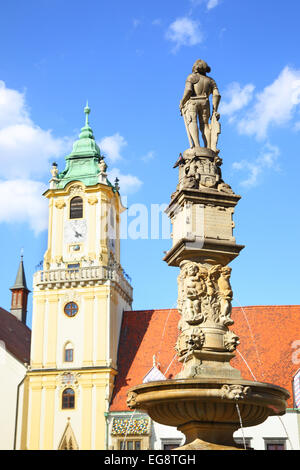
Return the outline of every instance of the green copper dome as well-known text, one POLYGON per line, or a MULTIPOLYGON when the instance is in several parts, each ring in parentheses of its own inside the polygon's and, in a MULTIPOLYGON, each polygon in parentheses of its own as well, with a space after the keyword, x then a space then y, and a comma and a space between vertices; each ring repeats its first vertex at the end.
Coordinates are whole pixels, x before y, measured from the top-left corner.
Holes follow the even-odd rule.
POLYGON ((81 134, 80 132, 79 139, 73 145, 73 149, 71 153, 67 158, 75 156, 100 156, 100 150, 98 146, 95 141, 92 129, 90 127, 88 118, 90 111, 90 109, 87 102, 87 104, 84 110, 86 117, 85 126, 81 130, 81 134))
POLYGON ((66 167, 64 171, 57 175, 58 182, 57 184, 57 188, 64 188, 69 182, 77 180, 82 182, 87 186, 98 184, 98 177, 100 172, 99 163, 102 158, 99 147, 96 142, 91 128, 89 124, 89 117, 90 109, 88 103, 84 109, 85 117, 85 125, 81 130, 78 140, 74 142, 72 152, 65 158, 66 162, 66 167))

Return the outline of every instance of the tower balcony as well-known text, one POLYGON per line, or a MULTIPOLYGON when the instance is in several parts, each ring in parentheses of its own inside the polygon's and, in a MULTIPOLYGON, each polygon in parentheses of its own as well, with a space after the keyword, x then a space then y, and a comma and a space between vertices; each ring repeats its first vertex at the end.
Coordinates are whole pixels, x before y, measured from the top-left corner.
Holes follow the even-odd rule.
POLYGON ((35 272, 33 282, 35 290, 56 289, 68 288, 103 285, 110 281, 115 287, 120 289, 124 295, 132 301, 132 297, 133 291, 132 287, 125 277, 125 273, 119 268, 113 268, 106 266, 89 266, 85 267, 54 269, 39 271, 35 272))

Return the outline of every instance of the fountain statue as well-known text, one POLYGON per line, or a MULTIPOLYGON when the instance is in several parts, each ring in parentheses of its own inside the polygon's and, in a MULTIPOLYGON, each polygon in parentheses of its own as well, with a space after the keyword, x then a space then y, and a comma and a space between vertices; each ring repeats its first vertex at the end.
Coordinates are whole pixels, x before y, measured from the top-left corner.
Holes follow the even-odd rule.
POLYGON ((174 166, 179 168, 179 182, 167 210, 172 223, 172 246, 163 259, 170 265, 181 268, 178 278, 178 310, 180 314, 178 339, 174 346, 182 366, 180 373, 173 379, 133 386, 128 393, 128 406, 132 409, 145 410, 153 420, 166 425, 175 426, 186 435, 186 443, 178 449, 193 450, 227 450, 240 448, 233 440, 233 434, 242 424, 246 427, 263 423, 268 416, 284 414, 289 393, 283 388, 270 384, 243 380, 240 371, 229 365, 239 343, 239 337, 232 331, 231 306, 233 294, 230 282, 231 269, 228 265, 244 247, 237 244, 233 232, 234 224, 233 219, 234 209, 240 198, 222 178, 221 166, 222 162, 217 145, 220 128, 218 108, 221 97, 215 81, 206 75, 211 70, 204 60, 196 60, 191 73, 187 78, 184 93, 180 105, 190 145, 180 156, 174 166), (210 96, 212 100, 212 113, 210 109, 210 96), (203 146, 199 145, 202 134, 203 146))

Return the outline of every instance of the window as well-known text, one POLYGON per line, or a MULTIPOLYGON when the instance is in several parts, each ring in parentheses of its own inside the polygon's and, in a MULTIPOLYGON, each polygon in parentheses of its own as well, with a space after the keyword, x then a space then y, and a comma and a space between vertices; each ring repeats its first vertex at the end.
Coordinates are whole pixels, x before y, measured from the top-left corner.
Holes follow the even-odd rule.
POLYGON ((62 394, 62 409, 74 409, 75 407, 75 393, 73 389, 72 388, 68 388, 64 390, 62 394))
MULTIPOLYGON (((244 449, 244 439, 241 437, 234 437, 234 441, 235 441, 237 445, 242 446, 244 449)), ((249 438, 245 437, 245 441, 246 447, 247 449, 251 449, 251 438, 249 438)))
POLYGON ((70 219, 75 219, 82 218, 83 216, 83 201, 81 197, 77 196, 73 198, 70 203, 70 219))
POLYGON ((68 269, 74 271, 78 272, 80 267, 80 264, 78 263, 71 263, 73 264, 68 264, 68 269))
POLYGON ((281 443, 275 444, 276 443, 272 444, 267 444, 267 449, 265 450, 285 450, 285 445, 281 443))
POLYGON ((286 450, 286 441, 287 440, 278 438, 280 439, 273 438, 275 439, 265 439, 265 449, 268 450, 286 450))
POLYGON ((122 441, 119 442, 119 449, 122 450, 141 450, 141 440, 126 440, 125 443, 123 439, 122 441))
POLYGON ((73 362, 74 358, 74 354, 73 348, 71 343, 69 343, 65 346, 64 355, 64 362, 73 362))
POLYGON ((178 445, 173 443, 174 444, 164 444, 163 446, 163 450, 170 450, 174 449, 178 447, 178 445))
POLYGON ((76 303, 74 302, 70 302, 66 304, 64 308, 64 313, 69 317, 74 317, 78 312, 78 307, 76 303))
POLYGON ((181 440, 175 439, 161 439, 161 449, 164 450, 170 450, 178 448, 181 444, 181 440))

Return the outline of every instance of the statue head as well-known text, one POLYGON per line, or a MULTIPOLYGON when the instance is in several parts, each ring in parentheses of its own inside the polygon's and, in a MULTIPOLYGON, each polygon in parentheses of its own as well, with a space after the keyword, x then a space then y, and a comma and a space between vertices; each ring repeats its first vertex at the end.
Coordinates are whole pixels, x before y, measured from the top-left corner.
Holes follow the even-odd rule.
POLYGON ((192 70, 193 73, 199 72, 197 73, 203 74, 210 73, 211 69, 205 61, 198 59, 194 64, 192 70))

